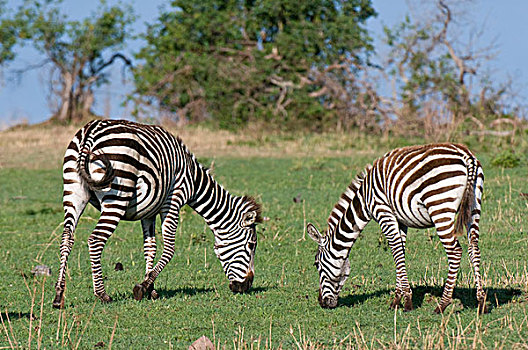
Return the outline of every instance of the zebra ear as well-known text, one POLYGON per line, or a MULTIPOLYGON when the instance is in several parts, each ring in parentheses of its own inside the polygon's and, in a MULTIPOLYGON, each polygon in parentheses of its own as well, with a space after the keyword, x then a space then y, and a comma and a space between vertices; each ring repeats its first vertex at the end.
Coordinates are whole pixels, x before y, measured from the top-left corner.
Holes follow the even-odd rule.
POLYGON ((257 212, 255 211, 250 211, 243 214, 241 224, 242 227, 247 227, 252 225, 256 222, 257 216, 257 212))
POLYGON ((322 239, 322 236, 318 230, 313 224, 309 223, 307 225, 307 232, 309 235, 315 242, 320 243, 321 243, 322 239))

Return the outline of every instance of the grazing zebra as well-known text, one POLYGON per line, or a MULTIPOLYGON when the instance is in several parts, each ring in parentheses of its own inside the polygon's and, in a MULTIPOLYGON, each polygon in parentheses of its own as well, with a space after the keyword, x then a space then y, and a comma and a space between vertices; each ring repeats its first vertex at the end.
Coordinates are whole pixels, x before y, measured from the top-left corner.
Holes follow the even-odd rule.
POLYGON ((473 266, 479 312, 485 312, 485 294, 480 273, 479 226, 484 175, 481 164, 469 150, 463 145, 445 143, 401 148, 393 150, 375 161, 353 180, 341 197, 329 216, 327 234, 322 236, 312 224, 307 224, 307 232, 319 245, 315 260, 320 279, 319 292, 319 304, 325 308, 333 308, 337 306, 338 295, 350 273, 349 252, 359 234, 371 219, 377 221, 390 246, 394 258, 396 270, 396 292, 391 307, 396 309, 403 297, 405 311, 412 310, 412 294, 407 275, 405 263, 405 246, 408 227, 415 228, 435 227, 448 257, 449 271, 440 302, 435 312, 442 313, 451 301, 462 252, 457 236, 466 226, 469 243, 469 259, 473 266))
POLYGON ((116 228, 120 220, 141 220, 144 239, 144 256, 146 263, 146 271, 144 281, 134 287, 134 297, 139 301, 145 295, 154 297, 153 282, 173 256, 180 207, 187 204, 203 217, 214 233, 215 243, 214 248, 229 281, 232 292, 244 292, 250 288, 254 277, 254 258, 257 241, 255 225, 260 221, 260 206, 250 197, 234 197, 215 181, 207 169, 201 166, 179 138, 173 136, 161 127, 117 120, 91 121, 80 129, 69 144, 64 158, 63 175, 64 188, 63 201, 65 216, 60 253, 60 266, 53 307, 60 308, 64 306, 65 272, 68 257, 74 243, 74 231, 80 216, 88 202, 101 211, 101 217, 88 239, 94 294, 105 303, 112 300, 105 291, 102 277, 101 256, 105 244, 116 228), (153 262, 156 252, 155 231, 155 218, 160 214, 163 250, 159 260, 154 267, 153 262))

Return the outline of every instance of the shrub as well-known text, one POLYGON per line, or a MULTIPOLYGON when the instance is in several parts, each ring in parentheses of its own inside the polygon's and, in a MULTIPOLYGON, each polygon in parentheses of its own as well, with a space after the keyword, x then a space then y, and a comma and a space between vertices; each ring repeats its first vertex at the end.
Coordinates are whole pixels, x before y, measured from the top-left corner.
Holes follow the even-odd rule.
POLYGON ((492 166, 507 168, 514 168, 518 166, 520 164, 521 160, 513 151, 508 149, 501 152, 491 161, 492 166))

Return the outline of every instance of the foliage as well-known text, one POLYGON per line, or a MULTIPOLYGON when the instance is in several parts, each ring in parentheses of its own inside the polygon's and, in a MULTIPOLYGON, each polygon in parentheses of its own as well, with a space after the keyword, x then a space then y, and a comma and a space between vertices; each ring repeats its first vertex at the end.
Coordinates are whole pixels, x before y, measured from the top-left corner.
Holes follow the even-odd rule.
POLYGON ((12 48, 16 45, 19 35, 17 31, 16 19, 7 17, 7 13, 6 1, 0 1, 0 65, 5 64, 5 63, 14 59, 15 55, 12 48))
POLYGON ((143 37, 148 44, 136 55, 144 63, 135 70, 136 92, 130 98, 138 104, 137 114, 141 116, 143 108, 160 108, 161 115, 181 121, 213 120, 220 124, 234 129, 249 121, 264 122, 265 127, 340 130, 357 128, 362 132, 423 136, 432 141, 450 140, 463 129, 471 129, 477 124, 480 134, 488 134, 495 120, 511 116, 515 123, 524 108, 515 105, 509 82, 497 83, 482 70, 485 62, 493 59, 493 45, 482 47, 472 37, 467 44, 455 33, 463 24, 464 13, 470 13, 469 1, 429 0, 426 5, 435 7, 427 16, 409 17, 393 28, 385 28, 386 46, 375 47, 377 53, 389 50, 387 58, 375 55, 371 39, 365 27, 367 20, 376 14, 369 1, 349 1, 281 2, 280 6, 265 0, 247 2, 210 0, 197 4, 189 0, 180 0, 172 2, 172 9, 164 11, 143 37))
POLYGON ((323 106, 324 100, 309 96, 316 88, 313 81, 313 73, 330 65, 347 61, 363 63, 372 49, 371 40, 364 26, 366 21, 375 14, 369 0, 335 1, 322 0, 302 2, 292 0, 277 2, 268 0, 246 1, 205 0, 198 3, 191 0, 172 1, 172 9, 162 13, 157 23, 150 26, 144 36, 147 44, 136 56, 145 62, 135 70, 136 101, 154 104, 183 120, 193 120, 214 119, 223 126, 234 127, 250 120, 258 120, 278 122, 282 125, 294 122, 318 124, 331 117, 323 106))
POLYGON ((410 16, 406 16, 405 20, 394 29, 384 28, 387 39, 387 43, 392 49, 389 62, 391 76, 401 78, 401 101, 409 105, 411 109, 417 109, 419 103, 437 94, 440 100, 456 101, 463 99, 463 81, 458 80, 456 74, 456 65, 445 49, 438 49, 436 34, 440 30, 434 26, 438 23, 429 23, 422 25, 411 22, 410 16))
POLYGON ((495 85, 488 75, 480 70, 483 64, 493 58, 493 46, 477 47, 475 38, 470 39, 466 45, 459 36, 454 35, 453 29, 461 26, 458 17, 454 18, 454 13, 463 18, 461 13, 471 11, 464 2, 456 2, 445 0, 430 1, 436 8, 436 13, 421 20, 407 16, 404 21, 393 28, 384 28, 386 36, 385 40, 390 50, 388 59, 383 69, 384 77, 393 81, 394 90, 392 95, 397 97, 389 98, 385 106, 393 116, 393 129, 405 133, 416 133, 434 139, 438 137, 448 140, 461 123, 470 124, 473 128, 475 122, 483 127, 495 119, 503 117, 511 111, 519 112, 512 98, 508 99, 510 81, 495 85), (475 77, 468 84, 468 76, 475 77))
MULTIPOLYGON (((44 63, 52 65, 49 83, 52 94, 57 96, 59 100, 59 106, 56 116, 61 121, 80 119, 89 114, 94 101, 93 88, 108 83, 108 74, 105 69, 119 59, 128 65, 132 64, 125 56, 114 51, 123 46, 124 41, 130 36, 130 24, 135 20, 130 6, 121 5, 109 6, 102 0, 96 13, 80 21, 69 20, 60 7, 62 0, 26 0, 18 9, 14 16, 15 20, 6 19, 2 21, 0 33, 6 32, 10 34, 8 44, 12 46, 17 38, 22 44, 29 43, 47 58, 44 63)), ((4 54, 9 59, 13 59, 13 55, 4 54)))
POLYGON ((506 149, 498 154, 492 159, 491 163, 493 166, 505 168, 514 168, 520 165, 521 160, 520 157, 513 152, 509 149, 506 149))
MULTIPOLYGON (((354 157, 304 157, 257 158, 217 157, 213 152, 201 155, 201 159, 214 160, 214 173, 219 182, 235 194, 252 194, 263 204, 263 215, 270 219, 259 226, 255 282, 250 294, 234 295, 229 291, 227 280, 213 251, 214 238, 201 217, 188 208, 183 210, 177 235, 175 256, 156 282, 160 300, 136 302, 131 293, 134 284, 143 279, 144 267, 140 222, 121 222, 102 253, 106 288, 116 302, 106 305, 96 301, 92 293, 90 265, 86 242, 99 213, 90 206, 83 214, 69 261, 65 311, 54 310, 51 306, 58 267, 62 214, 62 186, 60 165, 50 169, 1 168, 0 173, 0 239, 1 258, 0 310, 3 321, 0 347, 21 348, 76 348, 113 347, 186 348, 198 337, 205 335, 221 348, 290 349, 411 348, 521 348, 527 345, 526 315, 528 311, 526 202, 516 191, 526 187, 526 165, 504 170, 488 166, 496 149, 478 154, 486 174, 481 227, 482 270, 491 310, 489 314, 477 316, 471 267, 463 257, 452 306, 442 315, 433 314, 447 271, 445 253, 434 230, 409 230, 406 250, 409 277, 414 291, 415 310, 407 312, 388 310, 395 279, 393 259, 375 223, 369 224, 351 251, 352 273, 341 294, 339 307, 333 310, 320 309, 317 300, 318 277, 313 265, 316 248, 310 239, 302 240, 305 221, 312 221, 322 226, 340 195, 354 175, 386 149, 377 151, 375 156, 365 144, 356 144, 357 152, 354 157), (33 279, 29 271, 39 263, 52 267, 52 277, 33 279), (118 261, 124 265, 124 271, 113 270, 118 261)), ((460 240, 466 253, 467 241, 462 236, 460 240)))

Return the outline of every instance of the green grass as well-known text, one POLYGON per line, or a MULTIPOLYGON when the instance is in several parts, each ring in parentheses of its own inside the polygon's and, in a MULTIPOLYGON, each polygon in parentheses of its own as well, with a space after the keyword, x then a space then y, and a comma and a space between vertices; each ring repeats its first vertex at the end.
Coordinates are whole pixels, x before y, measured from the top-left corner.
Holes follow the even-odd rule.
MULTIPOLYGON (((213 235, 200 217, 187 207, 182 212, 174 258, 155 282, 160 299, 137 302, 132 297, 132 287, 143 279, 144 267, 140 222, 122 222, 102 253, 106 290, 115 300, 106 306, 93 297, 87 240, 99 214, 92 207, 86 210, 76 231, 74 247, 69 259, 65 311, 54 310, 51 305, 58 267, 62 214, 62 183, 60 170, 0 169, 0 310, 3 322, 0 331, 0 347, 11 348, 94 348, 98 343, 104 348, 184 349, 204 334, 222 348, 284 348, 375 348, 494 347, 528 345, 528 234, 526 230, 528 202, 520 193, 528 191, 526 183, 527 165, 505 170, 490 166, 493 152, 480 155, 486 175, 480 243, 484 278, 491 309, 489 314, 477 316, 473 278, 465 250, 455 292, 455 301, 442 316, 433 313, 447 270, 446 256, 434 230, 410 230, 407 245, 407 265, 414 292, 414 311, 406 313, 389 309, 395 278, 392 256, 375 222, 370 223, 350 253, 352 273, 340 297, 339 308, 324 311, 317 303, 318 276, 313 264, 316 244, 307 237, 303 240, 305 222, 310 221, 323 229, 332 206, 356 173, 374 159, 365 155, 352 158, 214 158, 214 172, 217 180, 233 193, 254 195, 263 205, 263 215, 270 219, 258 226, 259 238, 256 260, 256 278, 249 294, 233 295, 228 288, 228 282, 213 251, 213 235), (29 271, 39 263, 52 267, 53 277, 34 279, 29 271), (117 262, 123 263, 124 271, 113 271, 117 262)), ((466 249, 466 238, 460 241, 466 249)))

